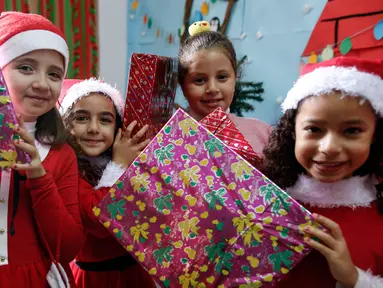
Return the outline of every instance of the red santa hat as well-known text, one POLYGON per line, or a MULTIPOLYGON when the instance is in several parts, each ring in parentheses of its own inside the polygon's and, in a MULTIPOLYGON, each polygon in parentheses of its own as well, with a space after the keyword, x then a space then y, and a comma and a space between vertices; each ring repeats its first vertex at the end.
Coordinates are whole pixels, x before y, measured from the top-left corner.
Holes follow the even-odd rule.
POLYGON ((39 15, 19 12, 4 12, 0 14, 0 70, 13 60, 23 55, 36 50, 48 49, 56 51, 65 57, 65 73, 67 69, 69 61, 69 50, 63 34, 54 24, 44 17, 39 15))
POLYGON ((123 98, 118 90, 107 83, 95 78, 91 78, 86 80, 72 79, 65 79, 62 86, 61 93, 58 103, 58 108, 61 115, 65 115, 72 107, 76 103, 82 98, 87 96, 91 93, 101 93, 105 95, 111 99, 115 106, 118 113, 122 120, 124 111, 124 102, 123 98))
POLYGON ((328 94, 334 91, 340 91, 348 96, 361 97, 369 101, 376 113, 383 117, 383 61, 350 57, 338 57, 330 60, 315 64, 306 65, 302 70, 299 78, 287 95, 282 105, 283 112, 289 109, 296 109, 301 100, 309 96, 315 96, 323 94, 328 94))

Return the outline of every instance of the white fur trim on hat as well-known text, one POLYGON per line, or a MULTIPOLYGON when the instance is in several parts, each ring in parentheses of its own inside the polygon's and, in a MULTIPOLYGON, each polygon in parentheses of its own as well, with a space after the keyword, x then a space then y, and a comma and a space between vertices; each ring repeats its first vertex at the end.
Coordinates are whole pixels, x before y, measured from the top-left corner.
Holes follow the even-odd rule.
POLYGON ((283 112, 289 109, 296 109, 301 100, 309 96, 317 96, 323 94, 328 94, 336 90, 340 91, 349 96, 362 97, 368 100, 376 112, 376 113, 383 117, 383 79, 376 75, 360 71, 354 67, 348 68, 342 67, 331 66, 327 67, 320 67, 311 72, 304 75, 299 78, 293 87, 288 93, 282 105, 283 112))
POLYGON ((109 84, 95 78, 91 78, 78 83, 73 85, 67 90, 66 94, 62 100, 60 104, 59 110, 61 115, 65 115, 69 109, 83 97, 87 96, 91 93, 102 93, 108 96, 113 102, 115 106, 120 117, 123 118, 124 108, 124 101, 120 93, 117 89, 113 87, 109 84))
POLYGON ((66 73, 69 61, 69 50, 66 41, 59 35, 53 32, 46 30, 29 30, 17 34, 9 39, 5 43, 0 46, 0 67, 1 69, 15 59, 23 55, 36 50, 40 50, 45 49, 57 51, 59 53, 65 58, 65 73, 66 73))

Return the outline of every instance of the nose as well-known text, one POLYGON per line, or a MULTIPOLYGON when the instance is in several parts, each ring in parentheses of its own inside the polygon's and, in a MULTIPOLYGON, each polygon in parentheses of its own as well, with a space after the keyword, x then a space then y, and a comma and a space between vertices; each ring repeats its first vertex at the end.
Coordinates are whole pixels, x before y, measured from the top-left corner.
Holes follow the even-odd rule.
POLYGON ((206 93, 208 94, 215 95, 218 93, 219 93, 219 89, 217 84, 215 80, 216 79, 213 79, 209 81, 207 87, 206 93))
POLYGON ((41 90, 46 91, 50 89, 50 87, 48 83, 47 78, 45 75, 37 75, 37 77, 32 85, 33 87, 33 88, 41 90))
POLYGON ((337 136, 333 134, 329 134, 322 138, 319 144, 319 152, 320 152, 328 156, 334 156, 338 154, 342 151, 342 140, 337 136))
POLYGON ((97 120, 95 118, 94 120, 92 119, 93 120, 89 121, 88 129, 88 133, 94 134, 98 134, 99 132, 99 124, 97 120))

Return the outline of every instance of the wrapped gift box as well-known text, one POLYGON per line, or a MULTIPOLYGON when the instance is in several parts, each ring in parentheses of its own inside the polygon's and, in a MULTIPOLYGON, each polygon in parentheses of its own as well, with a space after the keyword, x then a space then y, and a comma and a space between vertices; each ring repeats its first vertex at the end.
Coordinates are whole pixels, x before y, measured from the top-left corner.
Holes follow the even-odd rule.
POLYGON ((125 129, 132 121, 136 120, 138 124, 133 132, 134 134, 146 124, 150 126, 149 130, 146 134, 146 138, 151 138, 155 136, 171 117, 173 110, 178 74, 178 67, 176 58, 163 57, 155 55, 134 53, 131 58, 125 110, 123 122, 125 129))
POLYGON ((164 287, 231 287, 243 284, 262 285, 273 285, 300 261, 311 250, 303 241, 304 235, 302 231, 308 225, 316 225, 310 213, 206 129, 184 112, 180 108, 111 189, 98 206, 94 208, 94 213, 116 238, 149 272, 164 287))
POLYGON ((220 107, 202 119, 200 120, 200 124, 206 128, 210 131, 223 142, 229 147, 253 165, 261 162, 260 158, 255 152, 247 141, 235 125, 230 119, 228 115, 220 107))
POLYGON ((30 159, 29 155, 22 151, 21 151, 14 146, 12 140, 13 138, 18 136, 14 135, 13 129, 18 124, 15 112, 9 95, 7 89, 6 84, 0 71, 0 170, 7 169, 11 168, 12 164, 17 163, 29 163, 30 159))

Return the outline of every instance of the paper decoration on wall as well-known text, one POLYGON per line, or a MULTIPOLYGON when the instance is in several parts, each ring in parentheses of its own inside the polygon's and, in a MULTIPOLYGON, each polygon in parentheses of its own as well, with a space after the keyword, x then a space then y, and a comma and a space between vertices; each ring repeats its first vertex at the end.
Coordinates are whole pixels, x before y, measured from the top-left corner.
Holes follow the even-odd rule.
POLYGON ((240 40, 242 40, 246 38, 247 37, 247 33, 243 32, 240 36, 240 40))
POLYGON ((381 40, 383 37, 383 20, 380 20, 374 28, 374 29, 373 33, 376 40, 381 40))
POLYGON ((322 51, 321 56, 321 60, 324 61, 329 60, 333 58, 334 58, 334 52, 332 46, 333 45, 329 45, 322 51))
POLYGON ((159 38, 161 36, 161 32, 160 28, 157 28, 156 33, 156 38, 159 38))
POLYGON ((145 26, 146 25, 148 21, 148 16, 146 13, 143 18, 143 22, 145 26))
POLYGON ((138 3, 139 5, 138 0, 134 0, 131 6, 131 10, 133 11, 137 9, 138 7, 138 3))
POLYGON ((152 26, 152 19, 150 16, 148 20, 147 27, 150 29, 152 26))
POLYGON ((183 25, 182 24, 181 28, 178 29, 178 36, 181 37, 185 32, 185 26, 183 25))
POLYGON ((315 52, 312 52, 308 59, 308 63, 311 64, 317 63, 318 61, 318 57, 315 52))
POLYGON ((207 2, 205 1, 204 1, 201 6, 200 10, 203 15, 206 16, 208 14, 209 10, 209 6, 207 2))
POLYGON ((304 14, 308 14, 312 11, 313 7, 311 4, 306 4, 305 3, 304 8, 303 10, 304 14))
POLYGON ((173 42, 173 37, 172 33, 170 33, 168 39, 169 44, 172 44, 173 42))
POLYGON ((256 34, 257 39, 259 40, 263 38, 263 33, 260 31, 259 30, 256 34))
POLYGON ((211 0, 211 3, 214 3, 212 4, 216 3, 217 0, 211 0))
POLYGON ((340 53, 343 55, 347 54, 352 48, 352 44, 351 39, 352 38, 348 37, 346 38, 341 42, 340 47, 340 53))
POLYGON ((192 23, 196 22, 201 21, 203 20, 203 16, 200 11, 196 10, 198 11, 195 11, 192 19, 191 22, 192 23))
POLYGON ((130 14, 130 20, 134 20, 135 16, 134 14, 130 14))
POLYGON ((216 32, 218 32, 219 31, 221 26, 220 19, 217 17, 213 17, 210 21, 210 30, 216 32))

